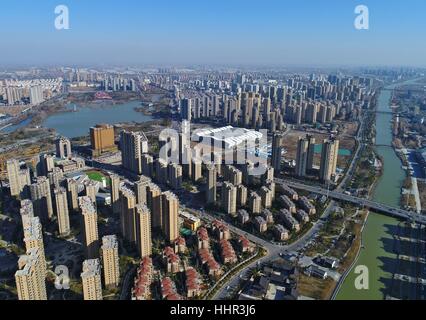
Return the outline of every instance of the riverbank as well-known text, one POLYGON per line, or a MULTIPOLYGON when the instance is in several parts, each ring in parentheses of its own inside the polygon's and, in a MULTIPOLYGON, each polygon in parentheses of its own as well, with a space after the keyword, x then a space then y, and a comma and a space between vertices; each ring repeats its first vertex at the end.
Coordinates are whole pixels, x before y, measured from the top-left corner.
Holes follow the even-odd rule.
POLYGON ((357 231, 357 236, 353 244, 350 248, 347 253, 347 258, 345 262, 338 268, 343 271, 343 273, 336 286, 331 297, 332 300, 335 300, 338 293, 342 285, 358 260, 363 246, 363 240, 362 236, 368 219, 369 212, 367 210, 362 225, 357 231))
MULTIPOLYGON (((367 210, 359 210, 353 206, 348 205, 343 208, 335 212, 331 213, 330 218, 319 232, 318 240, 307 248, 305 255, 313 258, 317 256, 329 256, 339 260, 339 266, 335 271, 342 274, 343 279, 348 274, 352 266, 356 261, 361 245, 362 233, 368 214, 367 210)), ((344 279, 337 281, 331 277, 323 280, 311 277, 302 274, 300 278, 301 284, 301 294, 307 296, 320 300, 324 300, 333 299, 334 296, 344 279)))
POLYGON ((133 101, 137 101, 139 98, 139 94, 132 92, 116 92, 111 94, 110 92, 111 100, 97 99, 95 93, 71 93, 61 99, 61 100, 41 106, 41 112, 34 116, 31 125, 36 126, 40 126, 48 118, 56 114, 63 113, 70 113, 75 111, 71 106, 77 106, 80 108, 92 108, 92 109, 117 106, 133 101))
POLYGON ((141 106, 135 108, 135 111, 147 116, 151 116, 157 118, 171 118, 171 110, 170 106, 172 101, 172 98, 168 92, 160 92, 158 93, 143 93, 141 101, 141 106))
MULTIPOLYGON (((394 231, 400 222, 399 220, 388 216, 373 213, 368 216, 367 222, 362 235, 365 246, 361 251, 359 257, 353 267, 360 265, 367 266, 369 273, 369 288, 366 290, 357 290, 355 287, 355 279, 358 275, 354 273, 354 268, 349 272, 336 297, 337 300, 382 300, 387 296, 392 285, 393 272, 395 269, 393 264, 397 261, 397 255, 393 249, 394 243, 394 231)), ((377 99, 375 130, 376 134, 375 139, 375 152, 382 162, 382 175, 378 180, 373 192, 373 199, 378 202, 384 203, 399 208, 401 196, 401 188, 406 177, 406 173, 402 168, 402 164, 392 145, 393 136, 392 123, 393 119, 392 115, 389 111, 392 91, 397 85, 393 84, 381 91, 377 99)))
POLYGON ((148 134, 152 131, 156 132, 165 126, 169 125, 169 121, 156 120, 149 116, 145 116, 134 111, 134 107, 139 105, 140 101, 132 101, 123 104, 113 103, 78 105, 74 113, 74 105, 68 105, 63 108, 59 103, 51 113, 40 114, 35 121, 40 121, 44 119, 40 126, 35 127, 28 123, 24 127, 9 133, 0 135, 0 170, 4 171, 4 164, 8 159, 16 157, 30 159, 41 152, 52 152, 54 149, 54 140, 57 135, 61 135, 71 139, 81 137, 76 145, 89 143, 88 135, 90 127, 99 123, 109 123, 121 128, 136 128, 139 130, 143 130, 148 134))
POLYGON ((393 238, 391 231, 398 225, 399 221, 393 218, 378 214, 370 213, 362 233, 362 242, 364 246, 360 251, 360 254, 353 264, 336 296, 336 300, 383 300, 388 285, 393 276, 391 271, 392 267, 389 263, 397 258, 390 245, 388 244, 393 242, 393 238), (355 280, 358 275, 354 271, 355 267, 360 265, 367 266, 369 273, 368 290, 358 290, 355 286, 355 280))

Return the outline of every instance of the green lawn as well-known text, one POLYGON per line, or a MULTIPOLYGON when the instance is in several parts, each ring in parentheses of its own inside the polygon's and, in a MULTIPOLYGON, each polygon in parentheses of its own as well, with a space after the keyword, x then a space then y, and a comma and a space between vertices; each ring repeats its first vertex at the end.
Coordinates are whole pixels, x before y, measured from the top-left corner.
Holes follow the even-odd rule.
POLYGON ((90 179, 95 181, 102 182, 102 178, 106 177, 106 182, 108 186, 110 185, 111 181, 109 177, 98 171, 88 171, 86 173, 89 178, 90 179))

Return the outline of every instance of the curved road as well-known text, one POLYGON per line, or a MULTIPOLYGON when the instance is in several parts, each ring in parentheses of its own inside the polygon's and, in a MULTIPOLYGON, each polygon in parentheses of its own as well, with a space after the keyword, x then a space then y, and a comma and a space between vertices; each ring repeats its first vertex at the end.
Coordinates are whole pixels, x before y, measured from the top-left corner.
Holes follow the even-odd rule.
MULTIPOLYGON (((230 230, 236 234, 244 236, 254 243, 265 248, 267 251, 267 255, 259 259, 254 261, 236 274, 224 284, 220 290, 213 296, 212 300, 219 300, 224 299, 228 296, 227 286, 233 287, 236 286, 241 278, 247 277, 250 271, 258 265, 276 259, 280 253, 287 251, 298 251, 304 247, 310 240, 312 240, 324 224, 324 220, 328 217, 334 205, 334 201, 331 201, 328 206, 324 211, 320 219, 315 223, 311 229, 300 238, 291 244, 287 245, 282 245, 274 244, 244 231, 224 221, 222 221, 230 230)), ((185 209, 197 214, 205 220, 211 222, 218 219, 218 218, 207 213, 187 208, 185 209)))
MULTIPOLYGON (((227 224, 232 231, 238 234, 242 233, 251 241, 266 248, 268 252, 266 256, 255 261, 239 272, 225 283, 212 299, 215 300, 225 299, 228 295, 227 287, 236 287, 241 279, 246 278, 251 270, 259 264, 268 262, 277 258, 281 252, 290 251, 298 251, 304 247, 310 240, 312 240, 322 227, 336 203, 332 200, 324 211, 321 217, 306 234, 292 244, 284 246, 276 245, 247 233, 233 226, 227 224)), ((346 184, 347 181, 351 179, 355 171, 356 165, 360 157, 361 152, 365 145, 362 141, 362 135, 364 131, 365 114, 360 122, 360 125, 355 138, 357 140, 358 144, 357 148, 346 173, 336 190, 341 191, 346 184)), ((277 183, 283 183, 284 181, 276 178, 277 183)))

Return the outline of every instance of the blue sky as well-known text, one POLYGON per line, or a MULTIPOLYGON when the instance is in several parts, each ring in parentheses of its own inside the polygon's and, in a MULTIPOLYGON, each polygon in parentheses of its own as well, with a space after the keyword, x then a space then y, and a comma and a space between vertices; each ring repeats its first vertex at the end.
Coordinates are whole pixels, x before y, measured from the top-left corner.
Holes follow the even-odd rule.
POLYGON ((0 65, 33 65, 60 64, 75 65, 98 64, 132 65, 153 64, 176 65, 203 64, 252 65, 306 65, 310 66, 343 65, 402 65, 425 66, 426 48, 426 1, 422 0, 257 0, 145 0, 141 1, 131 0, 3 0, 1 4, 0 35, 0 65), (60 4, 68 5, 70 12, 70 30, 57 31, 54 27, 54 8, 60 4), (368 31, 354 29, 355 7, 360 4, 368 5, 370 13, 370 27, 368 31))

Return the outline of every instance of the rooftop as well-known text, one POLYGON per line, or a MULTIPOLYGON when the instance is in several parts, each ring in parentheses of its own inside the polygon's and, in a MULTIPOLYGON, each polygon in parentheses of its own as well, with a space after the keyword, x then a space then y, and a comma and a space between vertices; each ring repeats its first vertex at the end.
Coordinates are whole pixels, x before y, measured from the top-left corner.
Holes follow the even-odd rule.
POLYGON ((36 264, 39 257, 40 253, 38 249, 34 248, 29 250, 26 255, 23 255, 19 257, 18 265, 23 267, 16 271, 15 275, 18 276, 25 276, 30 275, 33 266, 36 264))
POLYGON ((163 195, 169 200, 178 200, 177 196, 172 192, 170 191, 167 191, 163 192, 163 195))
POLYGON ((200 218, 196 217, 196 216, 189 213, 185 211, 181 211, 180 210, 179 215, 186 219, 196 222, 200 221, 200 218))
POLYGON ((196 131, 193 135, 198 141, 202 138, 209 138, 220 142, 221 143, 225 143, 226 147, 231 148, 237 146, 242 143, 246 141, 255 141, 262 138, 263 134, 257 131, 247 129, 243 128, 235 128, 231 126, 224 126, 226 127, 211 129, 207 129, 196 131))
POLYGON ((203 241, 209 240, 209 238, 208 233, 206 228, 202 227, 198 229, 197 234, 198 238, 203 241))
POLYGON ((113 249, 118 248, 118 241, 116 235, 107 235, 102 238, 102 249, 113 249))
POLYGON ((97 276, 101 274, 100 262, 99 259, 88 259, 83 262, 83 271, 81 274, 81 278, 87 278, 97 276))
POLYGON ((26 223, 24 230, 24 241, 38 240, 43 239, 42 228, 39 217, 32 217, 27 220, 26 223))
POLYGON ((83 196, 78 198, 79 204, 80 209, 81 209, 83 214, 93 214, 97 213, 97 211, 90 197, 86 196, 83 196))

